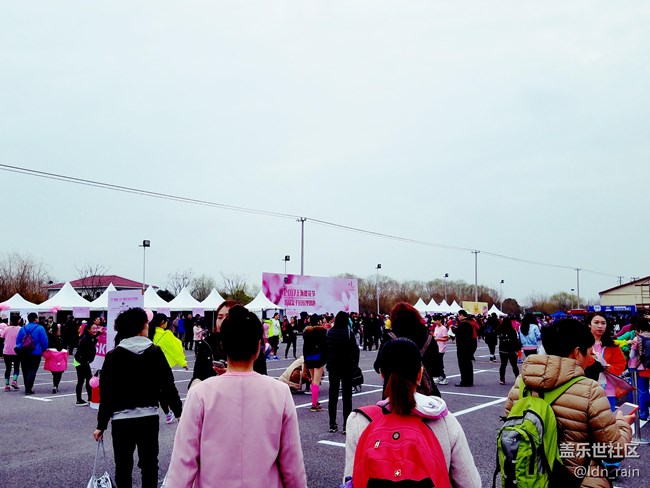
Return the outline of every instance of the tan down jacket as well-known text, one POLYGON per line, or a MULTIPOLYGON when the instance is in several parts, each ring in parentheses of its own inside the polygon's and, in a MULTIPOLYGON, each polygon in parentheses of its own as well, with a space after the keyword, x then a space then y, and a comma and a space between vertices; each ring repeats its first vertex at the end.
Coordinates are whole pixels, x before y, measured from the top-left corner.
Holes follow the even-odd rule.
MULTIPOLYGON (((592 488, 601 487, 606 488, 610 486, 609 482, 600 476, 601 472, 596 461, 592 460, 586 477, 584 467, 588 461, 584 454, 586 448, 577 444, 589 443, 589 454, 593 453, 593 445, 611 445, 614 453, 625 453, 625 444, 631 441, 631 427, 623 420, 617 420, 611 410, 609 402, 602 387, 595 381, 586 378, 570 386, 567 391, 558 398, 552 406, 558 421, 558 437, 563 462, 573 476, 584 478, 580 486, 592 488)), ((577 360, 556 356, 532 355, 527 358, 522 367, 522 374, 525 385, 536 391, 547 391, 563 384, 575 377, 585 375, 577 360)), ((510 391, 505 406, 507 416, 515 401, 519 400, 519 377, 510 391)), ((612 460, 617 461, 621 459, 620 455, 612 460)), ((596 452, 597 457, 605 457, 596 452)))

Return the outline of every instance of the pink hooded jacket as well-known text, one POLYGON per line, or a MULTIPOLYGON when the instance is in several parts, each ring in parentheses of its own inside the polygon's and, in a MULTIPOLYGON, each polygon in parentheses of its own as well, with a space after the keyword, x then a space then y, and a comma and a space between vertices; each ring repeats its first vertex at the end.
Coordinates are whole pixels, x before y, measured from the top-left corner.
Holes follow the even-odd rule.
POLYGON ((254 487, 277 488, 305 488, 307 484, 296 409, 288 386, 274 379, 254 372, 240 373, 228 372, 224 375, 210 378, 192 387, 189 391, 177 431, 166 484, 167 488, 243 488, 254 487))

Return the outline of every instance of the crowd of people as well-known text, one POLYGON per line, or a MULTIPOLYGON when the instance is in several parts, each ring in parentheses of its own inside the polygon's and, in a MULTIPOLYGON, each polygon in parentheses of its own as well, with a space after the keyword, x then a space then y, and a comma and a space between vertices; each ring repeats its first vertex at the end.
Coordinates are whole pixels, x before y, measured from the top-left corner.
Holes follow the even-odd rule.
MULTIPOLYGON (((610 486, 600 470, 579 471, 581 467, 598 468, 601 461, 614 465, 622 460, 621 447, 630 442, 633 417, 615 409, 626 397, 619 396, 614 382, 637 377, 640 419, 648 419, 650 369, 650 316, 633 316, 626 325, 596 312, 581 319, 555 319, 526 314, 522 317, 473 316, 462 310, 455 316, 422 316, 411 304, 397 303, 389 315, 346 313, 280 318, 279 313, 263 321, 234 301, 225 301, 216 312, 214 327, 190 314, 173 319, 134 307, 120 314, 114 325, 120 341, 107 353, 99 378, 101 397, 94 439, 101 440, 111 421, 117 486, 132 486, 133 453, 137 449, 143 488, 158 486, 158 408, 163 410, 167 424, 179 419, 166 487, 218 486, 306 487, 306 477, 297 416, 291 392, 303 391, 311 396, 311 412, 321 412, 320 389, 326 368, 329 380, 328 399, 329 431, 346 434, 345 486, 364 487, 391 477, 388 466, 414 486, 481 486, 481 481, 461 425, 448 410, 438 387, 447 384, 444 356, 449 343, 454 341, 460 377, 457 387, 474 387, 473 363, 480 339, 488 346, 490 362, 500 361, 499 382, 504 386, 509 365, 515 378, 505 405, 506 417, 523 397, 548 395, 558 426, 558 443, 567 446, 594 444, 610 446, 606 460, 576 455, 559 467, 549 463, 549 475, 554 482, 586 486, 610 486), (374 367, 383 379, 382 401, 376 405, 352 410, 352 383, 362 350, 372 350, 373 345, 377 351, 374 367), (195 364, 185 406, 181 404, 171 367, 188 367, 185 351, 194 351, 195 364), (294 361, 278 381, 266 375, 266 361, 276 359, 282 341, 286 342, 285 359, 293 348, 294 361), (296 357, 297 335, 302 331, 303 355, 296 357), (339 392, 343 403, 342 419, 338 418, 339 392), (376 449, 382 443, 393 446, 384 451, 376 449), (394 439, 381 437, 390 428, 394 439), (219 444, 229 446, 216 455, 219 444)), ((73 338, 68 329, 30 313, 25 324, 0 323, 5 365, 5 392, 18 390, 18 365, 22 366, 25 394, 33 394, 34 379, 43 357, 56 393, 71 354, 77 374, 77 405, 86 405, 82 397, 84 386, 90 399, 91 364, 95 356, 97 340, 105 325, 101 317, 79 323, 73 338)), ((502 471, 504 484, 516 475, 502 471)))

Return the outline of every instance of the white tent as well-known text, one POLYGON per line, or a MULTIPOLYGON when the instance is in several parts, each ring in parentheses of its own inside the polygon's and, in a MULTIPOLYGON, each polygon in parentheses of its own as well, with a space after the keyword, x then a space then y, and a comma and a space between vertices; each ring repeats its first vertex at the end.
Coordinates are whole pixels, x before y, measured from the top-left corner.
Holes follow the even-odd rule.
POLYGON ((497 308, 495 304, 494 303, 490 309, 489 308, 488 315, 491 315, 492 313, 496 313, 498 317, 499 316, 505 316, 506 314, 501 311, 497 308))
POLYGON ((38 306, 38 310, 49 310, 55 307, 57 307, 62 310, 71 310, 74 308, 90 308, 90 302, 80 296, 74 289, 69 282, 66 282, 62 288, 52 297, 39 305, 38 306))
POLYGON ((204 308, 202 304, 192 296, 187 288, 183 288, 177 296, 165 306, 169 308, 174 311, 184 311, 196 309, 202 309, 204 308))
POLYGON ((449 307, 450 313, 455 314, 456 314, 463 308, 454 300, 452 304, 449 307))
POLYGON ((416 310, 422 315, 426 314, 427 310, 427 306, 425 302, 420 297, 417 302, 413 305, 416 310))
POLYGON ((444 298, 441 303, 438 305, 440 313, 447 314, 451 313, 450 307, 446 300, 444 298))
POLYGON ((161 298, 151 286, 146 289, 144 296, 144 307, 151 310, 168 309, 170 308, 170 303, 161 298))
POLYGON ((103 293, 97 298, 91 302, 90 306, 91 310, 108 310, 108 293, 111 292, 116 291, 116 289, 111 282, 103 293))
POLYGON ((23 298, 20 294, 16 293, 9 299, 5 301, 0 303, 0 310, 23 311, 34 311, 39 309, 39 305, 30 302, 23 298))
POLYGON ((216 310, 225 300, 214 287, 208 296, 200 303, 202 308, 206 310, 216 310))
POLYGON ((279 305, 276 305, 265 296, 262 290, 260 290, 256 297, 249 303, 245 306, 249 311, 254 312, 262 312, 266 310, 283 310, 286 308, 279 305))
POLYGON ((432 313, 440 313, 442 312, 439 305, 436 302, 433 298, 432 298, 426 308, 427 312, 432 313))

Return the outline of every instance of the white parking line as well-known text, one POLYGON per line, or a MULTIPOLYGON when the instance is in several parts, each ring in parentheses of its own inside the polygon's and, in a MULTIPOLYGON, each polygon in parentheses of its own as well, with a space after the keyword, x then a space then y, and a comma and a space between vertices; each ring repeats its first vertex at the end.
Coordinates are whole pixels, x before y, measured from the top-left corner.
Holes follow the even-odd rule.
POLYGON ((336 442, 324 440, 320 440, 322 441, 318 441, 318 444, 322 444, 327 445, 338 447, 345 447, 345 443, 336 442))
POLYGON ((456 412, 451 412, 457 417, 469 413, 498 404, 502 404, 506 401, 507 397, 503 397, 492 401, 472 407, 456 412))
MULTIPOLYGON (((378 390, 373 390, 359 393, 353 394, 353 397, 362 396, 362 395, 366 395, 382 391, 382 389, 376 389, 378 390)), ((296 408, 304 408, 311 407, 311 403, 305 403, 307 404, 296 405, 296 408)), ((324 399, 321 403, 322 404, 327 403, 330 401, 328 399, 324 399)), ((343 396, 339 396, 338 399, 341 400, 343 396)))

